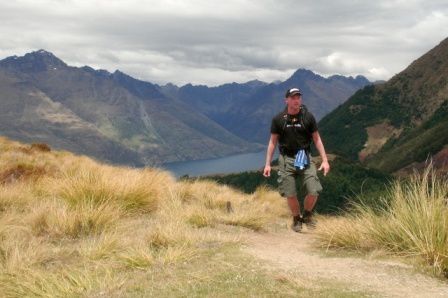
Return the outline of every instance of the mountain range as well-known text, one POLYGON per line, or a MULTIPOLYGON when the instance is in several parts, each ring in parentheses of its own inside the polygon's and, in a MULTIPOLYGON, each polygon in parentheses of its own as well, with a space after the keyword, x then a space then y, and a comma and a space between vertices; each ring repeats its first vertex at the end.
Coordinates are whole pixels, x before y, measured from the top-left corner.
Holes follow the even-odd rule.
POLYGON ((358 89, 371 83, 363 77, 351 77, 335 76, 324 78, 308 70, 300 69, 284 82, 268 83, 254 80, 243 84, 233 83, 214 87, 186 85, 181 87, 170 84, 161 86, 134 78, 118 70, 112 73, 105 70, 97 70, 88 66, 80 67, 70 66, 49 51, 39 50, 20 56, 13 56, 0 60, 0 134, 24 142, 44 142, 53 147, 91 156, 109 162, 136 166, 153 165, 177 161, 212 158, 240 153, 260 151, 264 148, 269 136, 269 126, 272 116, 282 109, 284 93, 287 88, 298 86, 303 89, 305 102, 319 119, 345 100, 358 89))
POLYGON ((273 115, 281 111, 285 105, 283 98, 287 89, 299 86, 303 93, 303 102, 318 120, 338 106, 359 89, 371 83, 364 76, 348 77, 336 75, 325 78, 306 69, 299 69, 289 78, 283 82, 278 82, 269 84, 256 80, 241 84, 235 83, 214 87, 186 85, 177 89, 171 85, 161 87, 161 92, 187 103, 234 134, 246 140, 264 144, 268 142, 270 123, 273 115))
POLYGON ((320 121, 319 126, 328 151, 356 160, 360 160, 368 166, 388 172, 407 174, 414 168, 421 168, 430 157, 438 168, 448 172, 448 39, 445 39, 437 46, 412 63, 405 69, 383 84, 371 85, 360 90, 320 121))

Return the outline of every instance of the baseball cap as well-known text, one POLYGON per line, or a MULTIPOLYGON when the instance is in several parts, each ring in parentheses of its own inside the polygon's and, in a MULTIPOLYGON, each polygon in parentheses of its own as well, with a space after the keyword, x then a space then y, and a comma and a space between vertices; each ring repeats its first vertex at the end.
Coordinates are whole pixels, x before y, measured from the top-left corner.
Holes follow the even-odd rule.
POLYGON ((292 96, 296 94, 302 95, 302 93, 300 89, 298 88, 290 88, 292 89, 288 89, 285 96, 286 98, 292 96))

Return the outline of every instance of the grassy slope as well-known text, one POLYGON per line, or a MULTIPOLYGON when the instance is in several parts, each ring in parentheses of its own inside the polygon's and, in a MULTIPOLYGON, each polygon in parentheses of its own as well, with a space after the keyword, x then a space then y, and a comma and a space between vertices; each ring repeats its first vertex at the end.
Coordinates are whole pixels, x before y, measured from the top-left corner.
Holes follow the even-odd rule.
POLYGON ((399 127, 402 123, 408 120, 401 117, 404 115, 395 101, 398 96, 399 91, 394 87, 378 91, 384 87, 378 86, 368 86, 357 92, 347 101, 325 117, 319 122, 320 132, 325 143, 326 148, 330 152, 344 156, 354 160, 358 160, 358 154, 362 149, 367 140, 367 134, 365 129, 386 119, 390 120, 392 125, 399 127))
POLYGON ((448 100, 436 112, 429 120, 419 127, 414 130, 404 137, 397 140, 392 140, 384 146, 380 152, 368 161, 368 164, 389 172, 395 171, 415 161, 423 161, 429 157, 429 153, 438 153, 444 146, 448 144, 448 118, 445 116, 448 115, 448 100))
POLYGON ((385 198, 377 197, 378 202, 382 202, 381 206, 372 207, 361 203, 355 204, 351 212, 342 217, 329 218, 321 223, 317 233, 323 247, 343 248, 360 251, 369 251, 382 250, 388 253, 410 257, 430 267, 436 275, 448 277, 448 211, 446 194, 448 193, 448 177, 439 176, 428 167, 423 174, 413 176, 409 181, 396 181, 385 198))
POLYGON ((358 297, 361 293, 348 292, 331 285, 307 288, 292 279, 278 277, 276 271, 267 271, 253 259, 243 254, 239 248, 241 229, 265 230, 279 217, 288 216, 286 207, 276 193, 262 188, 249 195, 209 181, 177 182, 168 173, 155 169, 136 169, 106 166, 85 157, 78 157, 66 152, 48 151, 46 146, 24 145, 0 138, 0 293, 8 297, 36 296, 40 297, 117 296, 215 296, 219 297, 238 296, 325 296, 329 293, 336 297, 348 294, 358 297), (230 202, 232 212, 227 211, 230 202))
MULTIPOLYGON (((263 186, 250 195, 211 181, 175 181, 169 173, 154 169, 136 169, 106 166, 85 157, 78 157, 66 152, 48 151, 46 146, 24 145, 0 138, 0 293, 8 297, 36 296, 40 297, 119 296, 155 296, 159 297, 210 296, 224 297, 233 296, 263 296, 360 297, 366 293, 349 291, 340 285, 314 283, 308 287, 305 283, 276 271, 265 269, 260 261, 243 254, 240 248, 240 233, 248 229, 259 231, 268 230, 281 217, 290 218, 286 205, 277 193, 263 186), (227 211, 230 202, 232 212, 227 211)), ((446 219, 446 205, 415 205, 428 206, 438 212, 414 213, 386 213, 377 220, 371 215, 365 217, 322 219, 320 226, 329 229, 321 235, 326 247, 337 246, 344 234, 370 248, 385 245, 393 252, 416 254, 428 260, 443 272, 446 265, 446 219), (381 241, 372 243, 365 231, 372 231, 372 220, 376 221, 381 241), (414 237, 402 237, 408 232, 414 237), (422 230, 423 234, 413 233, 422 230)), ((437 198, 446 193, 446 183, 442 181, 432 191, 416 183, 415 201, 427 194, 437 198)), ((405 191, 394 188, 393 193, 401 194, 400 198, 407 197, 405 191)), ((409 207, 402 199, 397 205, 404 211, 409 207)), ((357 172, 348 167, 347 171, 357 172)))

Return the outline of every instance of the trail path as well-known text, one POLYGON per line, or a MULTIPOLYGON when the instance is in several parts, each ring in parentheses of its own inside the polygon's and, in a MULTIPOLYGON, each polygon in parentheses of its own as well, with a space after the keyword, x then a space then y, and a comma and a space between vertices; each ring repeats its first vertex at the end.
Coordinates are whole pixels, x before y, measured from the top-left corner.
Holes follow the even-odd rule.
POLYGON ((412 266, 396 261, 373 259, 357 257, 338 257, 325 255, 325 251, 316 250, 312 245, 313 239, 313 234, 308 232, 296 233, 289 231, 280 231, 282 232, 251 233, 246 234, 246 244, 242 249, 264 262, 267 268, 284 271, 286 276, 292 274, 304 278, 309 285, 316 281, 322 284, 326 281, 338 283, 351 290, 372 293, 376 297, 448 297, 448 283, 417 272, 412 266))

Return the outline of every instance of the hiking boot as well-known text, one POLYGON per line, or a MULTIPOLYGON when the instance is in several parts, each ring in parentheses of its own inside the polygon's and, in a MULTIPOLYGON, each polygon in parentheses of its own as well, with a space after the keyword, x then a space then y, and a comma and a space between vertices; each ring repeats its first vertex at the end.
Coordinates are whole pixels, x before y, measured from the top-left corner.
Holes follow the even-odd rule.
POLYGON ((307 228, 312 229, 316 228, 317 222, 314 218, 312 212, 310 211, 305 211, 303 217, 303 224, 304 222, 307 227, 307 228))
POLYGON ((296 232, 300 232, 302 229, 302 220, 300 216, 301 215, 298 215, 293 217, 293 222, 291 226, 292 230, 296 232))

